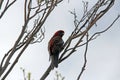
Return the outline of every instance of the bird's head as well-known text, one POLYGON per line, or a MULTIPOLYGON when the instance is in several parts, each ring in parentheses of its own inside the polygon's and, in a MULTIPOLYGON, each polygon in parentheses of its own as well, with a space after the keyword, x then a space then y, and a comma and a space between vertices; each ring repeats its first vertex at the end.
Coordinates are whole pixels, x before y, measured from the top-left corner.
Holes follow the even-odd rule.
POLYGON ((64 31, 62 30, 58 30, 54 35, 54 36, 58 36, 62 37, 64 35, 64 31))

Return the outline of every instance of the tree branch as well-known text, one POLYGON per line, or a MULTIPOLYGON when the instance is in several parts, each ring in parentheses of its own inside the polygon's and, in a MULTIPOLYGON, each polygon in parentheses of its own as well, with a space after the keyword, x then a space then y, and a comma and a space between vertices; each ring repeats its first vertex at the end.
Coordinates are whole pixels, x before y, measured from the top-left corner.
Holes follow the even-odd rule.
POLYGON ((88 34, 87 32, 86 39, 86 46, 84 56, 84 63, 82 67, 81 71, 77 79, 78 80, 80 80, 80 78, 84 71, 87 63, 87 57, 88 45, 88 41, 89 43, 88 38, 88 34))
MULTIPOLYGON (((7 0, 7 2, 4 9, 1 13, 0 16, 0 20, 4 14, 8 9, 8 8, 14 4, 17 0, 13 0, 10 4, 9 1, 10 0, 7 0)), ((0 0, 3 2, 0 4, 0 8, 1 7, 4 1, 5 0, 0 0)))

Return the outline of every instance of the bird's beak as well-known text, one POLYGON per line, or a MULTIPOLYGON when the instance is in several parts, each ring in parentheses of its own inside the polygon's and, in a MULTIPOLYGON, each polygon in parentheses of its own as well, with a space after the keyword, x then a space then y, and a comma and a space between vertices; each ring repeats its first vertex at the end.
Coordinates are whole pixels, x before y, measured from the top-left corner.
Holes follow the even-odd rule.
POLYGON ((64 33, 61 34, 64 35, 64 33))

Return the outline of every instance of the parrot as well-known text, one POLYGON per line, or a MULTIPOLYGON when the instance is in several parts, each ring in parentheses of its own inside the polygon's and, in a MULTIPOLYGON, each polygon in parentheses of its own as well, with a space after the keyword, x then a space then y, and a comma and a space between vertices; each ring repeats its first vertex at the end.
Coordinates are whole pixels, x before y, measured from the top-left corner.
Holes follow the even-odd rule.
POLYGON ((50 57, 49 61, 51 58, 51 66, 52 68, 56 67, 57 68, 58 67, 59 59, 59 54, 64 48, 63 49, 64 42, 62 38, 64 34, 64 31, 63 30, 59 30, 56 32, 55 33, 51 39, 49 40, 48 45, 48 49, 50 57))

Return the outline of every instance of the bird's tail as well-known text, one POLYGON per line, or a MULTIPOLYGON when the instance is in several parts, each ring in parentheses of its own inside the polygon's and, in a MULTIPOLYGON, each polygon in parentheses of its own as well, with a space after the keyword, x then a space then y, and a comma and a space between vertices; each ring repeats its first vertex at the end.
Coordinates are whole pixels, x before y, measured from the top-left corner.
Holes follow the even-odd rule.
POLYGON ((51 57, 52 61, 51 66, 52 68, 56 67, 57 69, 58 65, 59 60, 58 62, 59 55, 57 53, 56 55, 52 55, 51 57))

